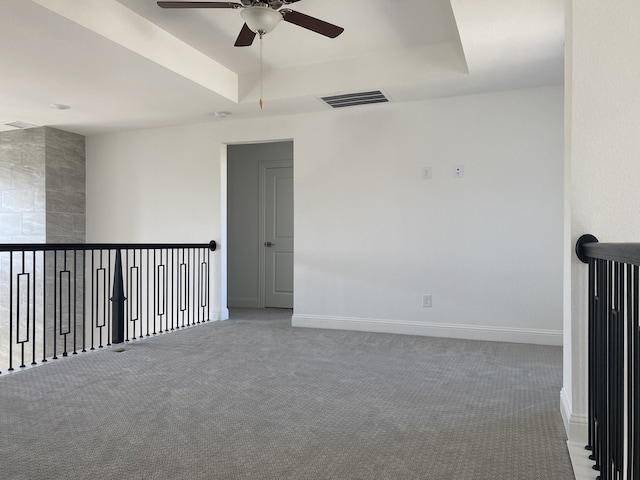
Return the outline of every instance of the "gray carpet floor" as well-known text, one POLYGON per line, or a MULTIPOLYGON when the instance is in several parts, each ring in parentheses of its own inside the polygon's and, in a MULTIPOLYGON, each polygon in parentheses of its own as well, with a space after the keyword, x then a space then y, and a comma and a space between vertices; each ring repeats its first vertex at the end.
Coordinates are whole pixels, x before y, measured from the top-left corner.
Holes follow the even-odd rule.
POLYGON ((106 479, 395 479, 473 480, 490 479, 573 480, 559 408, 561 380, 561 348, 553 347, 297 328, 290 327, 290 310, 238 310, 229 321, 207 324, 126 344, 121 353, 115 347, 60 360, 19 373, 0 376, 0 478, 5 480, 106 479))

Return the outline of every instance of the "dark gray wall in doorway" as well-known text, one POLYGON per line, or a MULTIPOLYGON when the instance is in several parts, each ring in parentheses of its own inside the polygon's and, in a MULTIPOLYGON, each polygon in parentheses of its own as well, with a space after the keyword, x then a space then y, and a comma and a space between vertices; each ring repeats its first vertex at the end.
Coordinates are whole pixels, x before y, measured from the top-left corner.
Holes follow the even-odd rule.
POLYGON ((229 307, 241 307, 256 308, 260 306, 259 254, 262 247, 259 243, 260 200, 259 195, 259 166, 261 162, 280 160, 293 160, 293 141, 267 143, 234 145, 227 146, 227 201, 228 223, 227 227, 228 293, 227 303, 229 307))

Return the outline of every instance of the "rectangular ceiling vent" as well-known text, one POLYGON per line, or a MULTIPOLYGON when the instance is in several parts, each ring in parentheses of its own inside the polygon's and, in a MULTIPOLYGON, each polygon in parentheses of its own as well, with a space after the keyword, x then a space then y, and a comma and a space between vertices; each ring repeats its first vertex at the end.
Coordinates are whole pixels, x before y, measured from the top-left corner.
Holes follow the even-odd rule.
POLYGON ((339 108, 379 103, 385 103, 389 102, 389 99, 382 90, 375 90, 373 91, 361 92, 344 94, 332 96, 320 97, 320 99, 333 108, 339 108))
POLYGON ((20 121, 11 121, 13 122, 8 122, 3 125, 19 129, 24 129, 37 127, 37 125, 35 125, 20 121))

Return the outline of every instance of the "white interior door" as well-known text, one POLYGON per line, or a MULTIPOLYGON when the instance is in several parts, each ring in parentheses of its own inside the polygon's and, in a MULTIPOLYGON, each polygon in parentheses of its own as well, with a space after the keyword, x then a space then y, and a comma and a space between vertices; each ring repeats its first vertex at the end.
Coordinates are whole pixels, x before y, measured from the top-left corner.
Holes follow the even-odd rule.
POLYGON ((264 162, 263 167, 264 219, 263 249, 264 253, 264 293, 265 307, 282 308, 293 308, 293 270, 294 240, 293 217, 293 168, 291 162, 264 162))

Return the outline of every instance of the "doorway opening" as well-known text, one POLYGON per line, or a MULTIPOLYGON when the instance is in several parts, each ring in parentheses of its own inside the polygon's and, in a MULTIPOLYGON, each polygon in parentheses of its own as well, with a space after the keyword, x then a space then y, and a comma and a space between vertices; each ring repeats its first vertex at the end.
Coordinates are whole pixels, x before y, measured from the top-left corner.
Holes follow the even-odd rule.
POLYGON ((227 146, 227 304, 231 308, 293 308, 293 231, 293 141, 231 145, 227 146))

